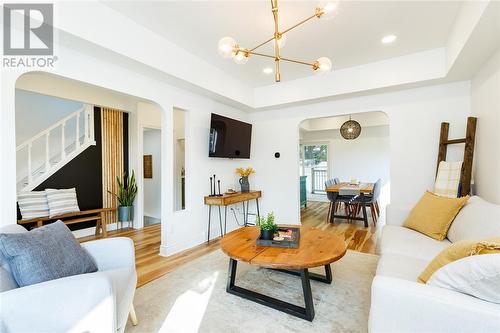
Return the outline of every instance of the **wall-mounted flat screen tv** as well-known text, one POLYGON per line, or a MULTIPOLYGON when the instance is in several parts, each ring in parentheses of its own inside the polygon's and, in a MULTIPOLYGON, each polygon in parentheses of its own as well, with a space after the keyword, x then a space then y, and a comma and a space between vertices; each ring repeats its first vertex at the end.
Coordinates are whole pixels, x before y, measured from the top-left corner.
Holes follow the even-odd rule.
POLYGON ((248 123, 243 122, 212 113, 211 116, 210 135, 209 140, 209 157, 233 158, 250 159, 251 138, 252 125, 248 123))

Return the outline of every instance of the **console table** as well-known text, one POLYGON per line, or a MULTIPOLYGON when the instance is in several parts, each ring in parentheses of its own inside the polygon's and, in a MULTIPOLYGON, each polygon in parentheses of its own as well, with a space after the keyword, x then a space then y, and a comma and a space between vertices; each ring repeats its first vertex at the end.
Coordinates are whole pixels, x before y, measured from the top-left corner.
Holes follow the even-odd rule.
POLYGON ((241 202, 243 205, 244 225, 247 226, 248 224, 248 218, 249 202, 254 199, 256 203, 257 213, 257 217, 260 217, 259 204, 259 199, 262 195, 261 191, 250 191, 248 192, 236 192, 233 194, 225 194, 221 196, 204 196, 204 203, 209 206, 208 230, 207 243, 209 242, 210 238, 210 234, 211 216, 212 206, 218 206, 219 211, 219 215, 220 233, 221 237, 226 234, 227 216, 227 207, 230 205, 236 204, 241 202), (221 209, 222 205, 224 208, 224 229, 222 226, 222 218, 221 209))

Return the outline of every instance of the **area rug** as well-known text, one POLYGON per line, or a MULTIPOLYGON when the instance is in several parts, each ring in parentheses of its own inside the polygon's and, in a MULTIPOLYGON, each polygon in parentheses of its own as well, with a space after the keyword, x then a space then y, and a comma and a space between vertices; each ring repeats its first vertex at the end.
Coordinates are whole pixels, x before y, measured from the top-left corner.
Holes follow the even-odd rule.
MULTIPOLYGON (((129 322, 126 328, 126 333, 173 332, 212 332, 216 333, 249 332, 366 332, 370 301, 370 288, 379 256, 350 251, 340 260, 332 265, 333 281, 331 285, 311 280, 315 317, 312 323, 225 292, 229 259, 221 250, 217 250, 185 265, 170 273, 140 288, 136 292, 134 303, 139 322, 138 326, 133 327, 129 322)), ((303 300, 300 277, 239 263, 236 284, 299 305, 303 306, 303 300)), ((324 273, 324 268, 314 268, 311 272, 324 273)))

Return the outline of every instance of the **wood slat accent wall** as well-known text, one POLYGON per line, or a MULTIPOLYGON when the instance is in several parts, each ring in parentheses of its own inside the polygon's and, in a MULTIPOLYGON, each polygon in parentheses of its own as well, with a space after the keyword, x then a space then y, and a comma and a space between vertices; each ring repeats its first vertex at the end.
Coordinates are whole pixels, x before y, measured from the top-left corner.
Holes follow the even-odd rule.
MULTIPOLYGON (((118 203, 115 196, 107 192, 117 193, 117 184, 116 179, 117 175, 123 181, 124 168, 123 135, 123 112, 109 108, 103 107, 101 111, 102 154, 102 165, 103 193, 103 207, 118 207, 118 203)), ((113 223, 117 222, 117 211, 106 212, 105 223, 113 223)))

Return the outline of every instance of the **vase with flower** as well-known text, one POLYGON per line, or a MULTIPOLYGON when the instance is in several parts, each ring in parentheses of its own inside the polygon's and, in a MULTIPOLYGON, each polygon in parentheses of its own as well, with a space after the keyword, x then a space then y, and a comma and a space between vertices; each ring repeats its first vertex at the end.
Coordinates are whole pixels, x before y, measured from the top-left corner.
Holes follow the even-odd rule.
POLYGON ((250 186, 248 178, 251 174, 255 173, 254 169, 250 167, 246 168, 238 168, 237 167, 236 172, 240 177, 239 181, 241 188, 241 192, 249 192, 250 190, 250 186))

